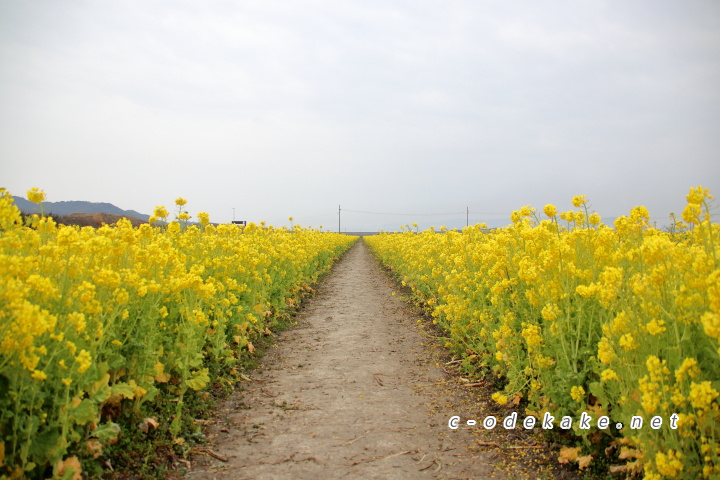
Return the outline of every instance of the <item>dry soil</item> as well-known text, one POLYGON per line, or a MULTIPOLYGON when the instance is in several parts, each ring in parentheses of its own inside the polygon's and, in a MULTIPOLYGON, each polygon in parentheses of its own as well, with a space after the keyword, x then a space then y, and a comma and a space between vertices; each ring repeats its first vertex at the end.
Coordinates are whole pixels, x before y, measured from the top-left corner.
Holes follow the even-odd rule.
MULTIPOLYGON (((293 479, 431 479, 536 478, 547 475, 519 463, 516 468, 504 449, 478 445, 481 427, 448 429, 448 419, 456 413, 467 419, 479 414, 477 399, 468 402, 461 380, 446 364, 449 358, 441 358, 431 329, 421 327, 426 321, 393 292, 399 288, 380 267, 362 240, 344 255, 297 316, 297 326, 281 334, 276 344, 268 350, 259 369, 249 373, 250 381, 223 404, 208 427, 209 444, 204 454, 194 455, 188 480, 293 479)), ((525 446, 529 439, 520 438, 509 440, 525 446)), ((490 438, 489 444, 509 441, 490 438)))

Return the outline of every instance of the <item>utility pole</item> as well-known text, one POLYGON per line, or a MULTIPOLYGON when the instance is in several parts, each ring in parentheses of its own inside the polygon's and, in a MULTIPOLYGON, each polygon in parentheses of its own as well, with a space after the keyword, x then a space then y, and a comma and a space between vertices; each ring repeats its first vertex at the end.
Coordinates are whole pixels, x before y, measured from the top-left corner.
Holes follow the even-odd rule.
POLYGON ((341 233, 341 209, 339 204, 338 207, 338 233, 341 233))

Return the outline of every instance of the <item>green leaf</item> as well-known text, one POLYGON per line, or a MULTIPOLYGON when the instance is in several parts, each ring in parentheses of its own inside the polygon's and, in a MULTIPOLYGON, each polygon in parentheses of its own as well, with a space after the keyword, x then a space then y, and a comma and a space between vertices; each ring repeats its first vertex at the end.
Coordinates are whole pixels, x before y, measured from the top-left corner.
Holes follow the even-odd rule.
POLYGON ((126 358, 122 355, 118 353, 109 356, 107 360, 107 368, 113 370, 117 370, 127 364, 126 358))
POLYGON ((120 426, 117 424, 112 422, 108 422, 99 426, 99 427, 92 432, 92 436, 98 439, 102 444, 106 444, 116 439, 121 430, 120 426))
POLYGON ((193 377, 186 381, 187 386, 192 389, 197 391, 203 389, 210 381, 209 374, 208 376, 209 370, 206 368, 201 370, 194 372, 193 377))
POLYGON ((131 399, 135 397, 134 387, 126 383, 122 382, 116 384, 111 387, 112 394, 120 395, 126 398, 131 399))
POLYGON ((177 414, 174 419, 172 421, 169 430, 173 437, 176 437, 180 431, 182 427, 181 417, 177 414))
POLYGON ((100 404, 104 402, 111 396, 112 392, 111 388, 106 385, 99 388, 91 397, 94 402, 100 404))
POLYGON ((96 403, 89 399, 84 399, 77 407, 69 412, 69 419, 80 425, 85 425, 95 420, 98 415, 98 409, 96 403))
POLYGON ((146 389, 147 389, 147 393, 142 397, 142 401, 145 402, 152 402, 156 397, 159 393, 161 391, 157 388, 153 386, 147 386, 146 389))
POLYGON ((61 433, 59 428, 49 428, 37 435, 33 436, 29 449, 29 452, 32 457, 38 460, 41 464, 50 459, 46 458, 49 452, 55 449, 60 439, 61 433))

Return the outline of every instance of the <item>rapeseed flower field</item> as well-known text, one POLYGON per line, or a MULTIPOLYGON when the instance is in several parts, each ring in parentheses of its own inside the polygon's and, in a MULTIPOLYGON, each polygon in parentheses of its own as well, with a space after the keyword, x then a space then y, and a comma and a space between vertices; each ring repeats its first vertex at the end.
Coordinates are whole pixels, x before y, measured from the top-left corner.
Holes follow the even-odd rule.
MULTIPOLYGON (((59 226, 49 217, 33 215, 24 222, 8 191, 0 190, 0 478, 80 478, 83 458, 98 458, 122 431, 115 419, 124 412, 139 412, 143 406, 161 399, 175 406, 168 418, 145 418, 139 428, 152 429, 164 421, 180 446, 186 395, 208 389, 219 371, 241 376, 240 360, 254 351, 254 339, 271 333, 270 328, 296 308, 301 294, 313 291, 311 286, 357 238, 294 226, 292 231, 249 223, 245 228, 234 225, 211 225, 208 213, 198 213, 199 225, 190 225, 185 198, 176 199, 176 220, 168 222, 168 209, 157 206, 150 223, 134 229, 126 219, 102 228, 59 226)), ((40 189, 29 190, 28 199, 39 204, 46 198, 40 189)))
POLYGON ((560 213, 554 205, 546 205, 540 214, 528 205, 512 213, 510 227, 491 230, 480 224, 458 231, 413 231, 364 237, 381 262, 388 265, 447 333, 449 349, 462 356, 465 369, 495 376, 504 388, 492 395, 497 404, 524 405, 526 414, 540 419, 547 413, 558 419, 567 416, 574 420, 569 431, 576 436, 578 447, 565 451, 560 461, 576 460, 581 467, 602 461, 611 471, 643 475, 646 480, 720 478, 720 227, 710 221, 710 191, 696 186, 687 194, 687 207, 666 232, 651 226, 646 208, 637 207, 608 227, 596 212, 590 212, 585 195, 572 198, 573 210, 560 213), (578 421, 585 413, 593 418, 590 428, 583 428, 578 421), (595 421, 603 416, 613 420, 603 429, 595 421), (633 417, 645 419, 642 427, 630 428, 633 417), (663 420, 658 429, 649 425, 655 416, 663 420))

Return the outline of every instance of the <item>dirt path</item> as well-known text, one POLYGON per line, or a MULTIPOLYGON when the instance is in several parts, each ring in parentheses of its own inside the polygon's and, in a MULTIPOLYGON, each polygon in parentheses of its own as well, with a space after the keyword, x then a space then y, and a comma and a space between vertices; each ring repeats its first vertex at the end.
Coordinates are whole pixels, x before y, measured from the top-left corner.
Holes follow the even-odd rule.
MULTIPOLYGON (((478 448, 476 439, 468 429, 450 430, 446 424, 459 400, 436 384, 451 379, 422 344, 428 341, 418 331, 416 320, 402 300, 392 296, 393 284, 380 269, 364 242, 360 241, 341 259, 297 318, 298 326, 283 334, 274 348, 269 349, 259 369, 251 374, 252 382, 223 405, 209 432, 210 450, 229 461, 224 462, 210 456, 195 456, 188 480, 364 478, 422 479, 431 478, 490 478, 497 453, 478 448)), ((507 478, 506 474, 496 472, 491 478, 507 478)))

